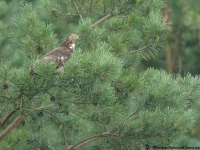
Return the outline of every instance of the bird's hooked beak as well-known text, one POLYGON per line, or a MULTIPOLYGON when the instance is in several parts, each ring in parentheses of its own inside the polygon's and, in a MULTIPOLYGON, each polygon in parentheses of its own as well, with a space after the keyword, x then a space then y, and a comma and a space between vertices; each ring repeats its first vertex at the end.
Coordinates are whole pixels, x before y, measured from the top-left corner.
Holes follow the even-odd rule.
POLYGON ((79 40, 80 39, 78 35, 77 36, 77 40, 79 40))

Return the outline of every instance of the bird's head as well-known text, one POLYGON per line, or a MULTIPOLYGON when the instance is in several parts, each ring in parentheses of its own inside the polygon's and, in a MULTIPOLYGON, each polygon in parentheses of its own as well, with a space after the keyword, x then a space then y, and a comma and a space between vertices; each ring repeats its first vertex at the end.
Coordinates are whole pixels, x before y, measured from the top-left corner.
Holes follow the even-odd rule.
POLYGON ((74 43, 75 43, 75 41, 79 39, 79 36, 75 34, 71 34, 68 38, 74 43))

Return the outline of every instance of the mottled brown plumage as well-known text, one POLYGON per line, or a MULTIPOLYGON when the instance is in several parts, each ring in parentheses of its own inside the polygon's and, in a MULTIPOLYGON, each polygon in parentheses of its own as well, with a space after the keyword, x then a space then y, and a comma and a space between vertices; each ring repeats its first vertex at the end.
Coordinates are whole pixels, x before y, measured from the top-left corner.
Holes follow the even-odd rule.
POLYGON ((60 46, 47 53, 47 54, 42 57, 43 58, 39 60, 31 66, 29 70, 30 70, 30 74, 33 75, 36 73, 34 72, 33 68, 36 64, 41 62, 45 60, 49 60, 47 61, 56 63, 58 71, 59 73, 62 69, 63 70, 64 63, 69 59, 72 57, 75 47, 75 41, 79 39, 79 37, 77 35, 73 34, 71 34, 60 46))

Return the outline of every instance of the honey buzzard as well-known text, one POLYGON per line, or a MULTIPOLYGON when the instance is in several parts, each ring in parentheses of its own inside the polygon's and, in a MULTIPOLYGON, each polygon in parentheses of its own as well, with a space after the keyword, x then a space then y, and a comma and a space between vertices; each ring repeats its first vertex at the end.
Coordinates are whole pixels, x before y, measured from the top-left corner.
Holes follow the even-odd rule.
POLYGON ((67 37, 65 41, 58 47, 52 50, 45 55, 39 60, 31 66, 29 70, 31 75, 34 75, 35 73, 33 68, 36 64, 45 60, 48 60, 50 62, 54 62, 56 64, 57 68, 57 72, 61 72, 63 69, 64 64, 66 61, 72 57, 75 47, 75 41, 79 39, 78 35, 74 34, 72 34, 68 37, 67 37))

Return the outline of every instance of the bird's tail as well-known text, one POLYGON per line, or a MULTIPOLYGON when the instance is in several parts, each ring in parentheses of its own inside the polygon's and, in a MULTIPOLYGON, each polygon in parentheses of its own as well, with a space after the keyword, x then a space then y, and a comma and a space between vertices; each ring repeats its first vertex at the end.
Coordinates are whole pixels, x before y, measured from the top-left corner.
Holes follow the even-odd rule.
POLYGON ((38 74, 34 72, 34 66, 33 68, 34 65, 34 64, 30 66, 29 71, 30 75, 33 76, 38 74))

